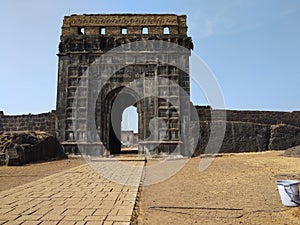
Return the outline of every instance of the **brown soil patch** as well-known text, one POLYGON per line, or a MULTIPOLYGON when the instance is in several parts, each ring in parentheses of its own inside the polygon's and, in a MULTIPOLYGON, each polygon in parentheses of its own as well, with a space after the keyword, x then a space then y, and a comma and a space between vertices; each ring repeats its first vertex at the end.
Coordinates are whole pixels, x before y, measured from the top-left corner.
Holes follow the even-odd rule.
POLYGON ((87 162, 82 159, 66 159, 64 160, 52 161, 39 163, 29 164, 22 166, 0 166, 0 191, 6 190, 26 183, 57 173, 80 165, 87 162))
POLYGON ((293 157, 300 157, 300 146, 296 146, 288 149, 284 152, 284 156, 293 157))
MULTIPOLYGON (((294 158, 281 156, 283 152, 273 151, 272 152, 236 154, 216 158, 208 169, 203 172, 199 171, 200 157, 191 159, 184 168, 171 178, 163 182, 154 185, 143 187, 141 193, 140 211, 138 220, 140 224, 206 224, 210 225, 221 224, 300 224, 300 212, 299 208, 282 206, 276 184, 276 180, 281 179, 300 179, 300 158, 294 158)), ((147 163, 155 163, 151 161, 147 163)))

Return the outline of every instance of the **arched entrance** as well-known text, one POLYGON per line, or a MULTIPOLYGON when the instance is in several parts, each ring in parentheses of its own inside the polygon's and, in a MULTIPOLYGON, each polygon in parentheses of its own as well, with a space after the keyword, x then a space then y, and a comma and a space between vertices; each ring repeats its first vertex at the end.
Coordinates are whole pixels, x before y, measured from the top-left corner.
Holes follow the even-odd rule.
MULTIPOLYGON (((101 129, 106 131, 102 136, 102 141, 107 150, 109 150, 111 154, 121 154, 121 129, 122 115, 125 109, 131 106, 137 107, 137 111, 139 115, 140 109, 140 102, 138 102, 138 98, 135 92, 131 89, 122 87, 119 87, 112 90, 104 97, 104 101, 106 106, 104 117, 104 121, 103 125, 107 127, 107 129, 101 129)), ((138 123, 142 122, 138 120, 138 123)), ((140 127, 140 125, 137 126, 140 127)))

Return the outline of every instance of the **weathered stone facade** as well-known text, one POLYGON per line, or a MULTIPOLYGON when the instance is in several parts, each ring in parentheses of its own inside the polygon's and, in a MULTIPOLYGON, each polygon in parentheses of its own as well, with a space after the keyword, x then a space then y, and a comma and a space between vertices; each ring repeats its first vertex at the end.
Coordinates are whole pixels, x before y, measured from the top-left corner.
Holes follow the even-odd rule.
MULTIPOLYGON (((226 110, 226 113, 227 121, 244 122, 273 125, 274 124, 286 124, 300 127, 300 111, 287 112, 269 111, 244 110, 226 110)), ((200 121, 210 121, 211 119, 211 114, 212 110, 211 107, 209 106, 196 106, 197 111, 199 116, 200 121)), ((223 110, 221 110, 213 110, 215 112, 219 112, 223 110)))
POLYGON ((53 135, 56 135, 56 113, 54 110, 48 113, 37 114, 19 115, 5 115, 3 111, 0 111, 0 132, 22 131, 43 131, 53 135))
MULTIPOLYGON (((245 152, 250 152, 270 150, 283 150, 295 146, 300 145, 300 111, 288 112, 262 111, 248 111, 226 110, 227 117, 227 121, 216 121, 217 126, 225 123, 226 127, 225 135, 219 153, 245 152)), ((197 106, 197 110, 200 122, 200 136, 197 148, 196 149, 196 155, 204 153, 209 139, 217 141, 219 137, 212 135, 210 138, 211 115, 212 111, 210 107, 197 106)), ((219 113, 220 110, 212 110, 219 113)))
POLYGON ((171 14, 101 14, 99 15, 79 15, 65 16, 59 48, 58 92, 57 99, 58 137, 67 150, 74 151, 74 147, 79 144, 88 146, 89 154, 101 155, 105 150, 98 146, 101 144, 112 153, 116 154, 121 152, 120 134, 122 113, 129 105, 137 107, 138 117, 139 149, 141 153, 153 148, 157 153, 162 152, 172 153, 176 147, 179 153, 185 154, 184 147, 179 148, 188 137, 189 108, 190 96, 189 74, 183 71, 188 71, 190 50, 193 46, 191 38, 187 36, 186 16, 179 16, 171 14), (106 59, 105 64, 97 65, 97 60, 102 60, 104 54, 122 45, 125 46, 120 54, 116 54, 106 59), (185 52, 179 52, 170 45, 165 48, 168 54, 158 53, 166 42, 184 47, 185 52), (172 65, 164 64, 158 59, 161 55, 181 66, 182 70, 172 65), (96 96, 96 106, 88 100, 96 96), (137 81, 136 89, 127 86, 137 81), (112 107, 117 102, 118 109, 114 113, 112 107), (186 96, 182 95, 180 87, 186 92, 186 96), (96 124, 97 133, 91 131, 96 124), (139 61, 142 57, 148 60, 139 61), (156 46, 153 40, 159 42, 156 46), (122 64, 126 57, 125 66, 122 64), (182 127, 181 121, 185 122, 182 127), (96 139, 98 134, 100 140, 96 139), (79 96, 75 94, 79 91, 79 96), (184 119, 182 115, 187 115, 184 119))

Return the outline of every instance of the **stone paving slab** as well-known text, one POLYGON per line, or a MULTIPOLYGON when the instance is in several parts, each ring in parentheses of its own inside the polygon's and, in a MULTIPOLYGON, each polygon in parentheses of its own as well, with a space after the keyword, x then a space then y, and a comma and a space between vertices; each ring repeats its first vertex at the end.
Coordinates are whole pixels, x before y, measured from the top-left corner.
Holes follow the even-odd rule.
POLYGON ((20 224, 24 225, 31 224, 37 224, 42 225, 49 224, 53 225, 72 224, 84 225, 95 224, 130 224, 132 214, 145 161, 132 161, 124 163, 116 161, 111 161, 93 162, 92 165, 86 164, 52 175, 33 182, 4 191, 0 192, 0 224, 20 224), (121 183, 116 183, 96 172, 95 168, 102 168, 98 171, 104 172, 106 177, 111 176, 116 180, 120 179, 121 183), (129 181, 136 186, 130 186, 126 185, 126 181, 129 181))

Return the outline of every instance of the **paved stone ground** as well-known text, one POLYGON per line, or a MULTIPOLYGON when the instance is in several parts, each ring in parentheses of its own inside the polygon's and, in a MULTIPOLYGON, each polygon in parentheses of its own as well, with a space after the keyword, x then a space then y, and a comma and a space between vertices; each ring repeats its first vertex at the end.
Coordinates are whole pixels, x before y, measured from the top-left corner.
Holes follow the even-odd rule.
POLYGON ((118 161, 100 161, 93 162, 93 169, 88 163, 44 178, 24 185, 0 192, 0 224, 23 224, 21 225, 36 224, 42 225, 51 224, 76 224, 80 225, 103 224, 107 225, 126 224, 130 224, 131 216, 133 211, 144 164, 144 161, 130 161, 121 163, 118 161), (94 169, 101 168, 101 171, 107 173, 116 180, 120 178, 121 183, 128 182, 136 186, 130 186, 123 184, 117 183, 105 178, 94 169))

